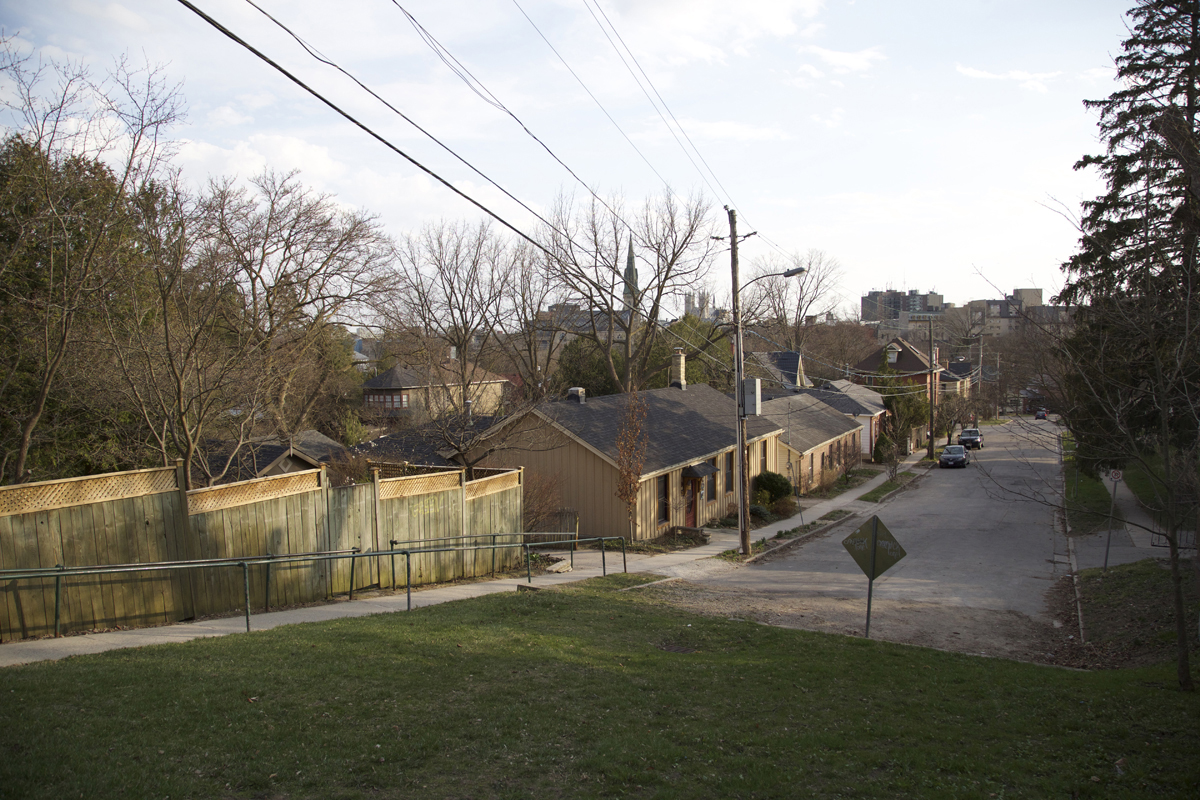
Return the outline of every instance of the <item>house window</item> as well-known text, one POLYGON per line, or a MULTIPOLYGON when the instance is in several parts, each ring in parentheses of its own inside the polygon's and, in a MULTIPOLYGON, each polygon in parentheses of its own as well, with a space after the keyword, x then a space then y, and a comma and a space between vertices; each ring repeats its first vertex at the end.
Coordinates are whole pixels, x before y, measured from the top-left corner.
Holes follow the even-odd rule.
POLYGON ((661 524, 669 521, 669 475, 662 475, 657 478, 657 522, 661 524))
POLYGON ((763 440, 762 445, 760 464, 760 473, 764 473, 768 471, 767 462, 767 442, 763 440))
POLYGON ((810 485, 814 478, 814 454, 810 452, 809 463, 809 479, 810 485))
POLYGON ((725 481, 725 492, 732 492, 734 484, 734 454, 731 450, 726 456, 725 481))
POLYGON ((400 395, 401 408, 407 409, 409 406, 409 395, 406 391, 400 395))
MULTIPOLYGON (((715 472, 708 476, 705 483, 705 499, 708 501, 715 499, 717 491, 717 473, 715 472)), ((717 469, 717 458, 712 458, 708 463, 715 469, 717 469)))

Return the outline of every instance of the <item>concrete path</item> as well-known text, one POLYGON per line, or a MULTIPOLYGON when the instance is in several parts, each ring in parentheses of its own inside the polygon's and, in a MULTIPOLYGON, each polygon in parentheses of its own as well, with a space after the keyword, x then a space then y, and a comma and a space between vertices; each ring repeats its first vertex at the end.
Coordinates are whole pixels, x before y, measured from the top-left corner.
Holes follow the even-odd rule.
MULTIPOLYGON (((57 659, 118 649, 176 642, 246 632, 244 615, 218 619, 149 628, 13 642, 0 645, 0 667, 57 659)), ((407 596, 402 593, 379 594, 317 606, 251 615, 251 630, 265 630, 284 625, 403 611, 407 609, 407 596)), ((696 570, 698 562, 739 546, 737 531, 709 529, 710 543, 689 550, 657 555, 628 554, 628 572, 649 573, 670 577, 688 575, 696 570)), ((412 607, 417 608, 501 592, 513 592, 526 583, 525 578, 502 579, 424 588, 412 592, 412 607)), ((576 552, 573 571, 534 576, 531 586, 539 588, 553 586, 601 576, 606 565, 608 573, 622 572, 621 552, 609 549, 604 557, 605 566, 600 552, 589 550, 576 552)), ((752 531, 752 539, 771 538, 779 531, 793 529, 803 522, 810 522, 833 510, 853 505, 858 497, 882 484, 887 476, 882 474, 854 490, 811 506, 792 518, 752 531)), ((907 458, 906 465, 918 462, 922 456, 918 453, 907 458)))

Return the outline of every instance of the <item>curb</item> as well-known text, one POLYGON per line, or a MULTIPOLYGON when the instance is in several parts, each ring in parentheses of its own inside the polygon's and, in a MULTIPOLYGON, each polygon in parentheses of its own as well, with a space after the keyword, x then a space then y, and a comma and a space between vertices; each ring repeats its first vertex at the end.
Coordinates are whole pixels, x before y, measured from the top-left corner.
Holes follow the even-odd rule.
POLYGON ((834 527, 859 516, 855 511, 837 520, 833 520, 824 525, 806 533, 784 540, 779 544, 751 557, 746 559, 742 564, 751 564, 769 555, 777 554, 794 548, 819 534, 823 533, 834 527))

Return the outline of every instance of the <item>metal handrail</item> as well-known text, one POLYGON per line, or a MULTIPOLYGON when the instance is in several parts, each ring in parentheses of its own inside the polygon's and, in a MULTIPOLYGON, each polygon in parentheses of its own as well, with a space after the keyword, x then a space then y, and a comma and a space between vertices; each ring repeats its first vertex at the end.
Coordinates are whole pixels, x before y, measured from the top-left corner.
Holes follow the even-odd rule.
MULTIPOLYGON (((532 548, 557 545, 562 542, 513 543, 497 544, 494 539, 499 536, 522 536, 518 533, 492 534, 424 540, 429 542, 452 539, 492 537, 492 544, 472 547, 410 548, 364 552, 357 548, 343 550, 281 555, 267 554, 262 556, 114 565, 86 567, 69 567, 60 564, 52 568, 25 568, 0 570, 0 580, 40 579, 53 577, 55 581, 55 637, 60 636, 61 591, 63 577, 162 571, 178 569, 200 569, 241 565, 243 572, 246 630, 251 631, 250 587, 249 570, 250 565, 263 565, 267 566, 266 579, 265 608, 269 611, 270 565, 311 561, 351 559, 348 597, 352 602, 354 594, 356 560, 360 558, 402 555, 406 561, 406 592, 407 610, 411 610, 411 556, 441 552, 463 552, 492 549, 494 575, 495 549, 524 547, 528 583, 532 584, 530 553, 532 548)), ((602 559, 602 575, 607 575, 605 541, 621 541, 623 572, 628 572, 624 537, 594 537, 572 541, 571 563, 573 567, 575 543, 599 541, 602 559)), ((395 576, 393 559, 393 590, 395 576)))

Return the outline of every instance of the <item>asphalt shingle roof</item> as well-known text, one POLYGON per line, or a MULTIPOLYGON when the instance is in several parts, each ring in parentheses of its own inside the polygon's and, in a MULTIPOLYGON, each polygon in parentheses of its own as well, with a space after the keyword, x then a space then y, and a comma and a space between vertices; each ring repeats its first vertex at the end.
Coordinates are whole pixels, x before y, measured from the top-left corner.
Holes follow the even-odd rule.
MULTIPOLYGON (((704 383, 682 390, 676 387, 638 392, 646 404, 646 418, 643 427, 647 437, 646 455, 643 470, 644 475, 691 463, 736 445, 736 402, 704 383)), ((631 395, 619 394, 587 399, 583 404, 567 400, 543 404, 538 411, 615 462, 618 458, 616 439, 631 395)), ((751 441, 778 430, 780 426, 765 417, 749 417, 747 421, 747 438, 751 441)))
POLYGON ((854 421, 816 397, 805 394, 798 394, 765 402, 762 407, 764 416, 773 421, 784 430, 780 440, 793 449, 802 453, 862 428, 862 424, 854 421))

